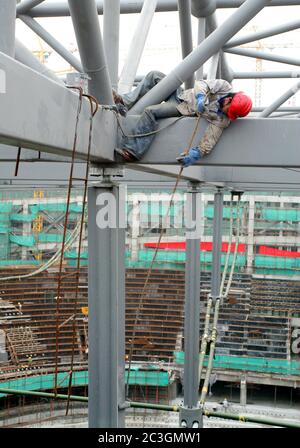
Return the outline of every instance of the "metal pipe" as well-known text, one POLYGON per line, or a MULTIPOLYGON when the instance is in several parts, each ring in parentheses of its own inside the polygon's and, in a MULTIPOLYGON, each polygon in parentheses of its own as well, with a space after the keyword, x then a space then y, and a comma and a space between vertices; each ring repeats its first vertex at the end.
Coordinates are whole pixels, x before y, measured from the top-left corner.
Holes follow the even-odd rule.
POLYGON ((170 95, 187 79, 213 55, 219 51, 225 43, 234 35, 272 0, 246 0, 244 4, 236 11, 221 25, 209 36, 188 56, 151 90, 129 111, 133 114, 140 114, 146 107, 154 104, 158 104, 170 95))
POLYGON ((192 0, 192 14, 197 18, 205 17, 209 16, 215 12, 217 7, 216 0, 192 0))
POLYGON ((102 39, 100 27, 97 12, 95 0, 68 0, 71 15, 79 51, 84 72, 90 77, 89 82, 89 93, 96 97, 100 104, 113 104, 112 89, 107 66, 102 39))
POLYGON ((300 71, 270 71, 258 72, 255 71, 251 72, 234 72, 234 78, 237 79, 251 79, 255 78, 259 79, 286 78, 300 78, 300 71))
POLYGON ((50 70, 35 57, 21 42, 16 39, 15 55, 15 59, 25 65, 52 80, 60 84, 64 85, 63 81, 58 78, 55 73, 50 70))
POLYGON ((222 235, 223 206, 223 191, 218 191, 214 196, 214 208, 213 231, 213 258, 212 262, 211 285, 211 296, 214 302, 220 295, 220 289, 221 267, 221 257, 222 235))
POLYGON ((227 53, 250 57, 257 59, 257 58, 285 64, 288 64, 300 66, 300 59, 292 58, 292 57, 276 55, 272 53, 269 53, 265 51, 259 51, 250 49, 238 48, 228 48, 230 49, 225 49, 223 50, 227 53))
POLYGON ((21 14, 25 14, 30 10, 43 2, 45 0, 24 0, 20 3, 18 4, 16 9, 17 15, 21 14))
POLYGON ((292 96, 297 93, 300 88, 300 82, 299 80, 296 84, 289 89, 266 108, 259 114, 259 117, 264 117, 264 118, 268 117, 275 111, 292 96))
MULTIPOLYGON (((28 12, 33 17, 60 17, 69 16, 70 14, 67 4, 61 1, 57 1, 56 3, 47 4, 36 7, 28 12)), ((143 0, 121 0, 121 14, 140 13, 143 5, 143 0)), ((169 12, 178 10, 178 5, 177 0, 158 0, 157 12, 169 12)), ((241 6, 245 0, 217 0, 216 3, 217 8, 237 8, 241 6)), ((266 6, 291 6, 300 4, 300 0, 272 0, 271 4, 266 6)), ((103 0, 97 0, 97 4, 98 14, 103 14, 103 0)))
POLYGON ((189 408, 196 408, 198 400, 199 378, 199 353, 200 311, 200 238, 197 231, 197 223, 199 207, 200 193, 196 183, 192 186, 187 195, 186 223, 189 228, 186 233, 186 254, 185 277, 185 304, 184 337, 185 357, 184 366, 184 405, 189 408))
MULTIPOLYGON (((236 420, 242 422, 250 422, 273 426, 295 428, 300 428, 300 424, 283 421, 275 419, 269 419, 249 416, 245 415, 216 412, 212 412, 205 409, 204 414, 207 418, 214 417, 230 420, 236 420)), ((67 395, 57 394, 41 392, 15 389, 0 388, 0 393, 7 394, 27 396, 34 396, 44 398, 63 400, 67 400, 68 396, 67 395)), ((169 405, 161 405, 149 403, 135 402, 129 402, 129 407, 139 409, 148 409, 179 413, 181 408, 176 405, 171 406, 169 405)), ((74 396, 73 394, 70 398, 71 401, 76 401, 86 403, 88 402, 88 397, 74 396)))
MULTIPOLYGON (((183 59, 190 54, 193 50, 192 26, 191 17, 191 0, 178 0, 178 5, 180 28, 181 39, 182 57, 183 59)), ((188 89, 193 88, 195 79, 194 74, 188 79, 186 80, 185 84, 185 88, 188 89)))
POLYGON ((80 73, 82 73, 83 69, 81 64, 79 60, 69 51, 56 39, 36 21, 32 18, 28 16, 23 15, 19 15, 19 19, 23 21, 28 27, 38 35, 52 48, 64 59, 74 68, 80 73))
POLYGON ((16 0, 2 0, 0 3, 0 52, 1 52, 9 56, 14 57, 15 51, 15 29, 16 7, 16 0))
POLYGON ((240 37, 231 39, 228 43, 225 44, 223 48, 227 48, 236 47, 247 43, 256 41, 272 36, 280 34, 300 28, 300 19, 292 22, 274 27, 258 32, 248 34, 240 37))
MULTIPOLYGON (((204 17, 198 19, 198 38, 197 43, 198 41, 198 46, 205 40, 206 36, 206 18, 204 17)), ((196 72, 196 79, 199 80, 204 79, 204 69, 203 64, 196 72)))
POLYGON ((104 12, 103 23, 103 41, 106 58, 112 86, 116 91, 118 88, 118 80, 119 58, 119 36, 120 14, 120 0, 104 0, 103 7, 104 12))
MULTIPOLYGON (((233 72, 229 65, 228 61, 227 56, 224 52, 220 50, 219 53, 220 57, 219 58, 219 67, 221 67, 221 77, 229 82, 231 82, 234 76, 233 72)), ((210 34, 218 28, 218 23, 216 13, 213 13, 213 14, 207 17, 206 21, 207 25, 208 35, 210 34)))
POLYGON ((139 20, 133 37, 131 42, 126 60, 120 76, 119 85, 119 93, 122 94, 129 92, 132 88, 137 71, 144 49, 154 15, 157 3, 157 0, 145 0, 139 20))

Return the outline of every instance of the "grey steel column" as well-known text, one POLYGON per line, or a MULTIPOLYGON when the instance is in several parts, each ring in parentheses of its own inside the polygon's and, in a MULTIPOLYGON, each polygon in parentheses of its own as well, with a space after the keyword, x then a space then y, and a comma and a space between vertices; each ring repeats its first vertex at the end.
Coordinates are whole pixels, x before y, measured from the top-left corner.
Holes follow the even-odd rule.
POLYGON ((214 302, 220 296, 221 259, 222 237, 222 229, 223 207, 223 191, 218 191, 214 196, 214 209, 213 232, 213 259, 212 263, 211 284, 211 296, 214 302))
POLYGON ((259 115, 259 117, 268 117, 275 111, 292 96, 297 93, 300 88, 300 81, 299 81, 295 84, 277 99, 270 105, 266 108, 259 115))
POLYGON ((192 427, 194 422, 198 422, 198 427, 202 427, 202 412, 198 405, 199 383, 199 373, 198 369, 199 363, 200 318, 200 236, 197 228, 193 230, 194 225, 199 219, 201 194, 198 187, 199 184, 192 184, 187 194, 187 204, 185 220, 186 226, 190 228, 186 233, 186 255, 185 278, 185 309, 184 332, 184 351, 185 355, 184 362, 184 378, 183 382, 184 390, 184 406, 180 413, 180 426, 192 427))
MULTIPOLYGON (((198 42, 198 46, 205 40, 206 34, 206 18, 199 18, 198 21, 198 36, 197 40, 198 42)), ((204 75, 203 64, 196 72, 196 80, 199 80, 204 79, 204 75)))
MULTIPOLYGON (((190 54, 193 50, 192 28, 191 15, 191 0, 178 0, 178 4, 180 27, 181 41, 182 55, 183 59, 190 54)), ((185 89, 193 88, 195 79, 194 74, 188 79, 186 80, 185 85, 185 89)))
POLYGON ((272 1, 270 0, 246 0, 232 15, 209 36, 188 56, 174 69, 138 102, 129 112, 133 114, 140 114, 146 107, 154 104, 158 104, 171 94, 187 79, 212 56, 219 51, 226 42, 233 36, 260 11, 272 1))
POLYGON ((89 92, 96 97, 100 104, 113 104, 112 89, 107 66, 102 39, 97 10, 96 4, 95 0, 68 0, 69 7, 77 41, 83 68, 85 73, 90 76, 89 85, 89 92))
POLYGON ((0 52, 4 53, 14 58, 15 48, 15 31, 16 9, 16 0, 1 0, 0 3, 0 52))
POLYGON ((38 35, 52 48, 64 59, 74 68, 80 73, 82 73, 83 69, 81 64, 79 60, 56 39, 45 29, 35 20, 29 16, 23 15, 19 15, 19 19, 23 21, 28 27, 38 35))
POLYGON ((103 41, 108 68, 113 89, 117 90, 118 86, 119 53, 119 36, 120 14, 120 0, 104 0, 103 7, 104 18, 103 23, 103 41))
MULTIPOLYGON (((124 316, 125 306, 124 262, 125 244, 125 229, 120 227, 120 216, 119 212, 120 198, 120 191, 117 185, 108 181, 89 188, 88 201, 88 231, 89 265, 88 273, 89 297, 89 428, 103 428, 124 427, 124 409, 125 342, 125 320, 124 316), (101 225, 100 215, 103 211, 107 213, 108 226, 101 225), (116 219, 116 228, 114 228, 114 215, 116 219)), ((123 206, 125 210, 125 202, 123 206)))

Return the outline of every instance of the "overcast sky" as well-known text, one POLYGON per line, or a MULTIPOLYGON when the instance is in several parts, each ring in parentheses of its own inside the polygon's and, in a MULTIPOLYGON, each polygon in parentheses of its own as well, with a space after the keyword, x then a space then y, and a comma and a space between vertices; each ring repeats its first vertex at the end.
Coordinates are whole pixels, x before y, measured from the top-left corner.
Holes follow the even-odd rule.
MULTIPOLYGON (((153 21, 144 52, 138 71, 138 75, 143 75, 154 69, 167 73, 181 61, 181 51, 178 12, 169 12, 167 13, 156 13, 153 21)), ((286 79, 282 80, 265 80, 258 82, 247 80, 234 80, 233 85, 235 90, 243 90, 251 95, 258 105, 258 89, 261 89, 260 105, 266 106, 295 83, 295 79, 286 79)), ((254 18, 239 34, 240 35, 256 30, 261 30, 292 21, 300 16, 300 6, 293 7, 267 7, 254 18)), ((16 30, 17 36, 29 49, 36 51, 42 48, 52 51, 48 62, 48 67, 56 71, 66 71, 70 66, 58 56, 22 22, 18 20, 16 30)), ((297 57, 300 44, 300 30, 289 32, 260 41, 266 51, 282 55, 297 57)), ((64 46, 73 51, 77 48, 75 36, 70 18, 44 18, 37 21, 56 37, 64 46)), ((138 14, 121 15, 120 30, 120 72, 123 65, 132 36, 139 18, 138 14)), ((247 58, 228 54, 228 60, 234 71, 256 71, 256 60, 252 58, 247 58)), ((261 70, 291 70, 300 71, 300 67, 263 61, 261 70)), ((231 9, 223 9, 216 12, 220 24, 235 11, 231 9)), ((298 94, 288 101, 287 105, 300 105, 300 95, 298 94)), ((192 18, 194 45, 197 41, 197 20, 192 18)), ((99 19, 102 30, 102 15, 99 19)), ((46 0, 47 3, 53 2, 58 0, 46 0)), ((257 44, 252 42, 251 46, 255 48, 257 44)))

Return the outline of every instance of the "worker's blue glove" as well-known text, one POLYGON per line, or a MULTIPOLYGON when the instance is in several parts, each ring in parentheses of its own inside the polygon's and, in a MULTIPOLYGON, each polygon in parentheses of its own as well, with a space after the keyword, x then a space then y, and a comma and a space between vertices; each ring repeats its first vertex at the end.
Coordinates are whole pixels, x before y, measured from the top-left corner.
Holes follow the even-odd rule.
POLYGON ((201 93, 197 94, 196 96, 197 110, 199 113, 203 113, 205 106, 205 95, 201 93))
POLYGON ((185 155, 185 153, 180 154, 180 156, 176 159, 179 163, 183 165, 183 167, 188 167, 194 164, 199 160, 201 159, 201 153, 199 148, 198 147, 194 147, 190 149, 187 155, 185 155))

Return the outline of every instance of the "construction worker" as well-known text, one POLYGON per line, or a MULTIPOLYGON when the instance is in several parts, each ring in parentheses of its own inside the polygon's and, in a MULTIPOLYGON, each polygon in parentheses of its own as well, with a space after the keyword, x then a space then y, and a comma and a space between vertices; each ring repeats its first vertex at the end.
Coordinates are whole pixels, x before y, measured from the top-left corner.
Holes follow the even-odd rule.
MULTIPOLYGON (((133 137, 122 137, 120 148, 115 151, 125 161, 136 161, 141 159, 147 151, 155 137, 155 133, 150 135, 143 135, 158 130, 158 119, 183 116, 191 116, 200 115, 210 122, 198 146, 191 148, 187 154, 182 153, 176 160, 185 167, 190 166, 212 151, 221 136, 224 129, 233 121, 240 117, 245 117, 252 109, 252 100, 242 92, 233 92, 232 87, 227 81, 220 79, 215 80, 204 80, 196 81, 193 89, 184 90, 180 87, 162 104, 147 107, 130 133, 133 137)), ((122 96, 113 93, 117 107, 121 107, 120 112, 124 115, 125 109, 129 109, 165 76, 163 73, 154 71, 149 73, 132 92, 122 96)))

